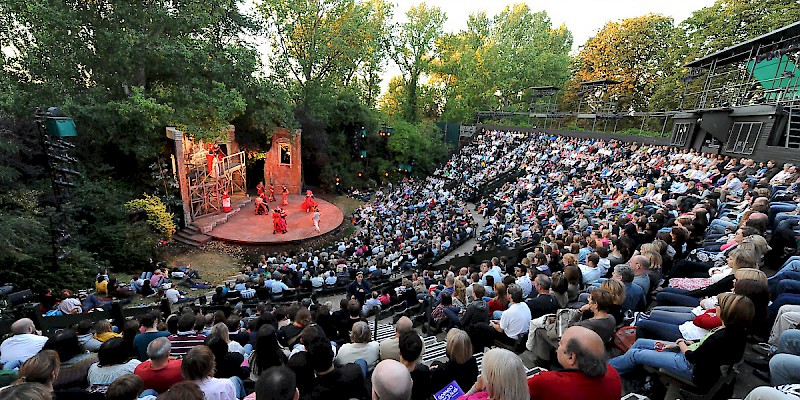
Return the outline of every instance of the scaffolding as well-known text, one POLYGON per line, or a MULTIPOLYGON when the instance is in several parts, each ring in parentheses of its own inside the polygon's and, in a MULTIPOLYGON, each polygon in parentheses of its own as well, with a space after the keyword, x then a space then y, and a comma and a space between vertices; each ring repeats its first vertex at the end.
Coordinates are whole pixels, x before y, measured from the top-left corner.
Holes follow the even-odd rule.
POLYGON ((215 161, 210 169, 204 154, 194 153, 186 163, 186 169, 189 180, 189 189, 191 217, 194 219, 219 212, 222 208, 222 196, 226 191, 231 196, 238 194, 246 195, 246 169, 244 152, 239 152, 215 161))

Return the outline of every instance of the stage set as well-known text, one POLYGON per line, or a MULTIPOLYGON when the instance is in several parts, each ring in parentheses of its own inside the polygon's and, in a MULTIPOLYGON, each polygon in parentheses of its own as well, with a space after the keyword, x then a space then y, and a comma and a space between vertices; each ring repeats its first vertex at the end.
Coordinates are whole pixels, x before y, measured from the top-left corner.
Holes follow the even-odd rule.
POLYGON ((259 245, 297 243, 326 234, 337 229, 345 219, 342 211, 332 203, 318 198, 309 190, 303 190, 300 140, 301 130, 291 132, 286 129, 278 129, 273 135, 272 144, 266 155, 263 177, 258 177, 259 183, 255 192, 247 192, 246 155, 235 142, 235 129, 230 125, 227 137, 211 143, 194 140, 174 128, 167 128, 167 137, 174 142, 173 170, 180 189, 183 204, 184 228, 175 235, 175 240, 194 245, 201 245, 213 239, 240 244, 259 245), (319 211, 318 230, 314 223, 315 211, 319 211))

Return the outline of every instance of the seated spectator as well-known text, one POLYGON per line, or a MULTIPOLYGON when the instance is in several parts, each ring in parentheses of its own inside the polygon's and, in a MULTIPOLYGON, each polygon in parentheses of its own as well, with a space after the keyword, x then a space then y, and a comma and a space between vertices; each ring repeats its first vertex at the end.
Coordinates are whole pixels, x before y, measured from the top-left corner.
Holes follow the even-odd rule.
POLYGON ((241 380, 237 377, 233 377, 229 379, 214 378, 215 364, 214 354, 206 345, 198 345, 191 348, 182 361, 181 370, 184 378, 193 382, 197 385, 204 394, 205 400, 235 400, 245 397, 244 388, 241 380))
POLYGON ((299 340, 301 332, 308 326, 312 324, 311 314, 307 308, 300 308, 295 315, 294 320, 292 323, 280 329, 279 338, 281 344, 291 349, 299 340))
POLYGON ((45 385, 38 383, 33 383, 24 382, 16 384, 3 388, 0 392, 0 400, 51 400, 53 397, 53 393, 45 385))
MULTIPOLYGON (((101 400, 105 399, 103 395, 98 393, 90 393, 80 388, 58 389, 54 390, 53 383, 57 380, 60 369, 60 362, 58 354, 52 350, 43 350, 27 360, 19 369, 19 377, 21 382, 42 384, 45 387, 49 395, 48 400, 53 398, 58 399, 69 399, 73 398, 78 399, 101 400)), ((22 397, 9 397, 9 399, 18 399, 22 397)), ((0 393, 4 393, 7 389, 3 389, 0 393)))
POLYGON ((294 372, 290 369, 286 367, 271 367, 264 371, 259 379, 256 383, 255 392, 244 399, 271 400, 298 400, 300 394, 297 387, 297 379, 294 372))
POLYGON ((156 400, 156 395, 151 392, 143 393, 143 381, 138 375, 128 374, 117 378, 109 387, 106 393, 106 400, 134 400, 138 399, 145 400, 156 400))
POLYGON ((434 393, 439 391, 451 382, 455 381, 463 388, 471 387, 476 381, 479 374, 477 361, 473 355, 473 347, 469 336, 465 331, 454 328, 447 331, 446 342, 446 354, 448 361, 444 363, 434 361, 430 367, 431 373, 431 389, 434 393))
POLYGON ((410 318, 404 316, 399 319, 395 325, 395 336, 391 338, 381 341, 379 345, 379 355, 381 360, 392 359, 400 362, 399 345, 399 338, 404 334, 413 330, 413 323, 410 318))
MULTIPOLYGON (((365 377, 358 365, 350 363, 334 368, 334 354, 329 343, 318 341, 308 348, 310 363, 317 374, 312 386, 311 399, 347 400, 352 399, 366 399, 365 377)), ((406 374, 407 370, 397 363, 406 374)))
POLYGON ((632 372, 639 366, 645 365, 657 368, 663 368, 674 374, 691 380, 699 387, 706 388, 714 384, 719 377, 721 365, 733 365, 741 360, 746 342, 746 330, 749 326, 755 312, 752 302, 746 297, 734 294, 719 304, 719 315, 723 325, 707 334, 704 338, 697 342, 680 339, 674 343, 653 341, 648 339, 638 339, 624 355, 613 358, 608 362, 623 376, 632 372))
POLYGON ((366 322, 361 321, 354 324, 350 334, 350 342, 341 346, 335 360, 335 364, 340 367, 346 364, 355 362, 357 360, 363 360, 367 363, 367 368, 370 372, 375 366, 379 358, 379 346, 378 342, 370 341, 371 333, 369 326, 366 322))
MULTIPOLYGON (((581 311, 591 311, 592 317, 581 321, 582 313, 575 313, 576 319, 569 322, 570 326, 581 326, 594 331, 600 336, 603 343, 610 343, 614 335, 616 324, 614 317, 608 314, 609 309, 612 305, 614 300, 613 296, 607 290, 600 288, 595 288, 590 292, 589 303, 582 308, 581 311)), ((550 355, 552 350, 558 347, 558 338, 551 336, 545 328, 538 328, 534 333, 532 338, 529 334, 528 346, 527 347, 533 351, 535 356, 534 363, 540 366, 545 366, 550 360, 550 355)))
POLYGON ((607 365, 604 343, 597 333, 585 327, 574 326, 567 329, 561 339, 556 353, 560 364, 564 370, 558 371, 544 371, 537 374, 527 380, 530 400, 575 400, 590 399, 606 400, 619 399, 622 392, 622 385, 620 377, 615 369, 607 365))
POLYGON ((27 318, 23 318, 14 322, 11 326, 11 333, 13 336, 3 341, 0 345, 0 361, 3 365, 3 369, 14 369, 26 361, 40 351, 49 338, 37 334, 33 321, 27 318))
POLYGON ((526 304, 529 308, 533 319, 538 318, 544 315, 554 313, 560 308, 558 301, 553 295, 550 290, 552 283, 551 278, 544 274, 540 274, 535 277, 534 283, 535 292, 531 294, 531 298, 526 300, 526 304))
POLYGON ((423 350, 423 343, 416 331, 411 331, 401 335, 399 343, 400 361, 407 369, 410 374, 413 384, 411 400, 426 400, 430 398, 433 393, 431 385, 431 372, 427 365, 421 363, 420 357, 423 350))
POLYGON ((214 333, 206 337, 204 344, 209 347, 214 355, 216 368, 214 376, 218 378, 230 378, 235 376, 244 379, 248 378, 250 372, 248 367, 242 366, 244 361, 244 356, 238 352, 230 352, 228 345, 221 336, 214 333))
POLYGON ((490 399, 495 400, 521 400, 529 397, 529 391, 526 385, 526 375, 525 368, 520 357, 508 350, 499 348, 494 348, 484 353, 482 372, 477 382, 459 399, 468 400, 490 399))
POLYGON ((412 397, 412 388, 413 382, 407 369, 399 362, 392 360, 383 360, 376 368, 371 378, 372 384, 372 399, 400 400, 410 400, 412 397))
POLYGON ((481 334, 484 338, 482 342, 478 344, 478 348, 482 348, 482 345, 490 345, 492 340, 498 340, 504 343, 512 345, 515 344, 516 340, 528 333, 529 325, 531 318, 530 310, 523 301, 521 288, 515 284, 509 285, 507 297, 510 299, 510 305, 508 309, 504 311, 499 321, 492 320, 489 325, 478 325, 477 327, 481 330, 481 334))
POLYGON ((178 317, 176 334, 168 336, 172 348, 171 352, 173 356, 180 357, 186 355, 191 348, 203 344, 206 336, 198 334, 194 331, 195 317, 191 312, 178 317))
POLYGON ((373 291, 369 296, 369 297, 363 305, 362 308, 362 314, 366 315, 372 312, 380 312, 382 304, 378 297, 379 297, 377 292, 373 291))
MULTIPOLYGON (((98 362, 92 365, 89 369, 87 377, 89 385, 104 386, 108 386, 117 378, 123 375, 134 373, 135 369, 141 362, 137 359, 130 359, 124 350, 124 341, 120 338, 112 338, 103 343, 98 352, 98 362)), ((105 388, 100 388, 99 391, 105 391, 105 388)))
POLYGON ((166 392, 158 396, 158 400, 206 400, 205 395, 197 384, 192 381, 183 381, 174 385, 166 392))
POLYGON ((137 375, 143 380, 143 389, 151 389, 158 393, 165 393, 173 384, 183 381, 181 370, 182 361, 178 360, 170 359, 171 343, 166 337, 160 337, 153 340, 148 344, 146 352, 149 359, 136 366, 133 373, 137 375))
POLYGON ((228 326, 224 323, 218 323, 213 326, 210 333, 219 336, 222 340, 227 346, 227 352, 238 353, 244 357, 245 352, 244 347, 239 343, 237 341, 231 340, 230 333, 228 326))
POLYGON ((281 366, 285 365, 287 361, 286 356, 281 348, 277 338, 275 327, 266 323, 258 329, 255 347, 249 358, 249 364, 251 369, 250 376, 250 380, 257 380, 262 372, 270 367, 281 366))
POLYGON ((95 323, 93 328, 94 332, 93 338, 101 343, 103 343, 111 339, 116 338, 122 338, 122 335, 113 331, 113 327, 108 320, 100 320, 95 323))
POLYGON ((622 304, 622 311, 623 313, 631 311, 640 311, 644 310, 647 304, 645 294, 641 286, 633 284, 634 274, 632 268, 624 263, 614 267, 612 278, 622 282, 625 288, 625 298, 622 304))
POLYGON ((86 319, 78 323, 76 331, 80 343, 85 351, 97 352, 102 342, 94 338, 92 330, 93 324, 91 320, 86 319))
POLYGON ((160 331, 157 329, 159 321, 158 313, 152 312, 141 317, 140 322, 141 326, 146 330, 136 336, 133 341, 133 345, 140 361, 144 361, 148 359, 147 349, 150 343, 157 338, 162 337, 167 337, 171 334, 167 331, 160 331))
POLYGON ((53 386, 57 389, 74 387, 79 386, 85 386, 86 378, 89 369, 91 365, 97 362, 97 354, 85 352, 79 342, 76 333, 68 328, 60 332, 46 342, 42 350, 53 350, 57 352, 60 360, 65 360, 61 362, 57 377, 53 382, 53 386))

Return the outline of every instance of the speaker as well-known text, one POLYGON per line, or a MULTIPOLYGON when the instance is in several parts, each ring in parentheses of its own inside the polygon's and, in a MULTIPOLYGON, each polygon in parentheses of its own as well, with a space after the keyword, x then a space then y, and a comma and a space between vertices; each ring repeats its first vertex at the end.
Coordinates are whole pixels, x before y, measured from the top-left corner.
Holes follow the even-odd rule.
POLYGON ((731 110, 721 110, 717 111, 706 111, 702 113, 700 123, 700 128, 704 130, 723 143, 727 141, 728 137, 733 121, 730 116, 731 110))

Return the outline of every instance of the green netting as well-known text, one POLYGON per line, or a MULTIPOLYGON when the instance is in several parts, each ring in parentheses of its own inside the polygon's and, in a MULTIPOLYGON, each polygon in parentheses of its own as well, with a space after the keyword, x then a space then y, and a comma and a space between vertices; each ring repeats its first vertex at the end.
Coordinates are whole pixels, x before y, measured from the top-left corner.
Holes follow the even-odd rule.
POLYGON ((770 100, 783 100, 800 99, 800 72, 794 62, 784 55, 779 58, 768 59, 757 63, 753 60, 747 63, 747 67, 753 75, 761 84, 765 90, 765 99, 770 100))

